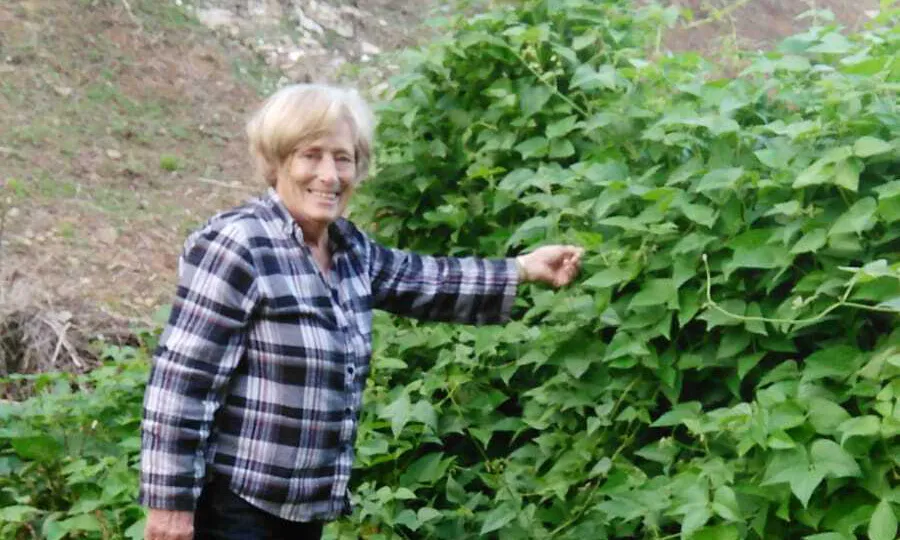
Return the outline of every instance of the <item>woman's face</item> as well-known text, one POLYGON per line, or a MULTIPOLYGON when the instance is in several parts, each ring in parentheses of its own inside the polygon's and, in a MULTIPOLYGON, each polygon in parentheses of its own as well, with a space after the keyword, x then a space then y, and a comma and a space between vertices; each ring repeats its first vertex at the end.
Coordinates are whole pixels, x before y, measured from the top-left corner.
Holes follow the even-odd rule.
POLYGON ((355 187, 357 175, 353 136, 348 122, 342 120, 329 132, 319 138, 303 142, 297 146, 278 171, 275 189, 294 218, 299 222, 310 225, 325 227, 341 216, 355 187))

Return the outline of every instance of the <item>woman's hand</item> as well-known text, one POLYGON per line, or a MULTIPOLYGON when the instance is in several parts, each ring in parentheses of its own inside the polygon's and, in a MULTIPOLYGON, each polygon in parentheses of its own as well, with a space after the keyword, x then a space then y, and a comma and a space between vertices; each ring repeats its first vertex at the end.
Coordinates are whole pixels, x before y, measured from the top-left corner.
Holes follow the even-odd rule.
POLYGON ((557 288, 567 285, 575 279, 579 271, 581 259, 584 249, 577 246, 559 245, 541 247, 530 253, 517 257, 516 261, 519 269, 520 282, 541 282, 557 288))
POLYGON ((145 540, 192 540, 193 536, 193 521, 194 517, 193 512, 187 511, 173 511, 157 509, 150 509, 148 515, 145 531, 145 540))

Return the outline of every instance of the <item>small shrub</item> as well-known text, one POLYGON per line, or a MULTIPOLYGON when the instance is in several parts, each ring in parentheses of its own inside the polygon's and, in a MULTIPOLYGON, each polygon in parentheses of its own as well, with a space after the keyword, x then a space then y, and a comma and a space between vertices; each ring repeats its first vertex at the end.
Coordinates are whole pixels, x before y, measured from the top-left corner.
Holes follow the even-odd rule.
POLYGON ((160 168, 166 171, 173 172, 177 171, 180 167, 180 163, 179 159, 175 156, 171 155, 162 155, 160 158, 160 168))

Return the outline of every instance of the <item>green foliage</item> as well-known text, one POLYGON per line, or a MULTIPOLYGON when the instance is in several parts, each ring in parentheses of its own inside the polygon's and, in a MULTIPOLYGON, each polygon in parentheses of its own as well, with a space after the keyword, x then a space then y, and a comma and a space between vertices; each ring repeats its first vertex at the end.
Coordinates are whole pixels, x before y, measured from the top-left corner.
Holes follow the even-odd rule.
POLYGON ((10 377, 13 379, 28 379, 34 384, 36 395, 28 401, 0 403, 0 538, 37 538, 56 540, 64 538, 142 539, 144 511, 136 502, 140 443, 139 425, 144 386, 147 376, 146 352, 128 347, 106 347, 103 352, 108 364, 88 374, 79 376, 61 373, 10 377))
POLYGON ((176 156, 170 155, 161 155, 160 158, 160 168, 164 170, 172 172, 176 171, 180 168, 180 164, 179 160, 176 156))
POLYGON ((380 169, 360 196, 357 220, 372 223, 385 242, 428 253, 509 254, 548 242, 575 242, 587 248, 583 280, 562 292, 526 287, 516 307, 520 320, 501 328, 461 328, 376 318, 376 350, 359 440, 355 515, 328 532, 333 537, 521 538, 895 538, 900 500, 900 331, 896 330, 900 298, 900 168, 898 27, 895 13, 860 35, 847 37, 823 25, 783 41, 776 51, 746 58, 740 78, 713 79, 695 54, 648 58, 647 40, 673 12, 615 1, 529 0, 520 6, 458 22, 446 42, 412 55, 410 68, 392 82, 396 94, 380 108, 380 169))

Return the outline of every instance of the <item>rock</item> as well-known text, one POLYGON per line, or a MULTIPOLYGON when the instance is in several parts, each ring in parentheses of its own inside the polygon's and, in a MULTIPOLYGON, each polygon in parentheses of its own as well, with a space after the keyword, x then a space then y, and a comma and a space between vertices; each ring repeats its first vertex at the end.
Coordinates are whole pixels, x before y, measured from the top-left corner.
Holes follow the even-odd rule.
POLYGON ((291 63, 295 63, 304 55, 304 51, 298 49, 288 53, 288 59, 291 63))
POLYGON ((361 20, 368 18, 369 16, 357 8, 349 5, 341 6, 339 10, 341 14, 351 16, 361 20))
POLYGON ((307 16, 299 5, 295 4, 295 15, 298 21, 300 28, 320 36, 324 35, 324 28, 315 21, 307 16))
POLYGON ((98 230, 94 232, 94 237, 101 242, 108 245, 113 245, 116 241, 119 235, 115 229, 111 227, 105 227, 98 230))
POLYGON ((323 2, 318 2, 314 0, 308 0, 307 5, 309 16, 317 22, 322 27, 332 31, 343 37, 348 39, 352 38, 355 34, 352 23, 343 16, 338 9, 334 8, 323 2))
POLYGON ((361 42, 361 50, 364 55, 377 55, 382 52, 380 48, 375 45, 365 41, 361 42))
POLYGON ((247 11, 252 18, 265 24, 279 24, 284 14, 281 6, 278 0, 248 0, 247 5, 247 11))
POLYGON ((213 29, 224 28, 230 32, 234 29, 239 29, 239 21, 236 15, 229 10, 218 8, 208 8, 204 9, 198 9, 196 13, 197 18, 201 24, 213 29))
POLYGON ((122 153, 114 149, 106 149, 106 154, 110 159, 117 160, 122 158, 122 153))
POLYGON ((54 91, 59 95, 63 97, 68 97, 72 94, 73 90, 71 87, 54 86, 54 91))

